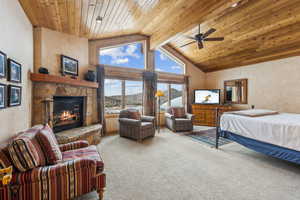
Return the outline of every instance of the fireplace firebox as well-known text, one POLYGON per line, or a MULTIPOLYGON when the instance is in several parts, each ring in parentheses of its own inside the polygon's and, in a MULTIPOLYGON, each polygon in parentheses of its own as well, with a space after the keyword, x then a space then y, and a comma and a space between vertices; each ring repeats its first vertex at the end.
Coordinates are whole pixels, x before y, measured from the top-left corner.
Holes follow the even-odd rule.
POLYGON ((53 129, 55 133, 66 130, 79 127, 83 125, 83 111, 84 97, 64 97, 57 96, 53 97, 54 104, 53 105, 53 129))

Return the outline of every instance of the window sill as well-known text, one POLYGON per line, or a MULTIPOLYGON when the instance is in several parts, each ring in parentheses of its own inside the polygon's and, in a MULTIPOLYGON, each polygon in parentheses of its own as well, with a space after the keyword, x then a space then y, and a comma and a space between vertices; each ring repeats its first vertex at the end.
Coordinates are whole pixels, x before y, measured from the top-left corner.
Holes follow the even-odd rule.
POLYGON ((119 114, 105 114, 105 119, 114 118, 119 118, 119 114))

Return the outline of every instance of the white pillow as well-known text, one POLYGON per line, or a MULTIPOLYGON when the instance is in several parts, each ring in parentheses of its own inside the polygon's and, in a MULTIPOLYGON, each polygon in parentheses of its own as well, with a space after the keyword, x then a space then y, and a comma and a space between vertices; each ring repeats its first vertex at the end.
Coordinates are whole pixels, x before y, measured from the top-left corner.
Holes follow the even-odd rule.
POLYGON ((269 115, 280 114, 276 111, 275 111, 264 109, 252 109, 250 110, 245 110, 230 112, 230 114, 234 114, 239 115, 253 117, 257 117, 269 115))

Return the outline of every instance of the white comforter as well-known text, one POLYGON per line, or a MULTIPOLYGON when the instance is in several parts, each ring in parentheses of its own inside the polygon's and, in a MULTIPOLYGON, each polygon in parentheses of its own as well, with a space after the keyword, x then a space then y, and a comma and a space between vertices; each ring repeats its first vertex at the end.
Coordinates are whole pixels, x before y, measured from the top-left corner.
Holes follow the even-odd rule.
POLYGON ((260 117, 250 117, 231 114, 224 113, 221 117, 220 126, 222 131, 227 131, 246 137, 269 143, 283 147, 295 150, 300 151, 300 114, 296 114, 282 113, 275 115, 271 115, 260 117))

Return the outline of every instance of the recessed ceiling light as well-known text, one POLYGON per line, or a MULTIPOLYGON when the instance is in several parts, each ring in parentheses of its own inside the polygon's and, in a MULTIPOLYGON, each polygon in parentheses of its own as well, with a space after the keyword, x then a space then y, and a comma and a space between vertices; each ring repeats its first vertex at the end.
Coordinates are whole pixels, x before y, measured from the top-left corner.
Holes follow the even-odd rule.
POLYGON ((96 22, 98 23, 102 22, 103 18, 99 16, 96 18, 96 22))
POLYGON ((236 7, 238 6, 238 3, 234 3, 231 7, 235 8, 236 7))

